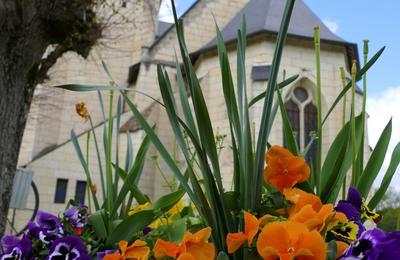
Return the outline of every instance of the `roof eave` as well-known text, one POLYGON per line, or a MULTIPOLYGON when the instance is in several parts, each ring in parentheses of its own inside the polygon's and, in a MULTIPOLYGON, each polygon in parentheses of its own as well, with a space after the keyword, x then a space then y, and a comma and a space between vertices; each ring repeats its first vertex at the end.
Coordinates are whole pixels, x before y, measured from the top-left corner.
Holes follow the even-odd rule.
MULTIPOLYGON (((321 39, 321 43, 325 43, 335 45, 340 45, 346 47, 347 56, 347 60, 349 68, 350 71, 352 62, 354 60, 358 61, 357 62, 357 69, 360 70, 359 63, 358 46, 354 43, 324 39, 321 39)), ((195 63, 200 55, 205 53, 209 51, 215 50, 218 46, 214 45, 204 47, 190 54, 193 63, 195 63)), ((259 30, 261 31, 256 31, 248 34, 247 36, 248 38, 263 34, 275 35, 279 34, 274 31, 263 30, 259 30)), ((301 35, 291 34, 287 34, 288 37, 309 40, 313 40, 313 38, 311 37, 301 35)), ((225 42, 226 45, 236 42, 237 39, 232 39, 225 42)))

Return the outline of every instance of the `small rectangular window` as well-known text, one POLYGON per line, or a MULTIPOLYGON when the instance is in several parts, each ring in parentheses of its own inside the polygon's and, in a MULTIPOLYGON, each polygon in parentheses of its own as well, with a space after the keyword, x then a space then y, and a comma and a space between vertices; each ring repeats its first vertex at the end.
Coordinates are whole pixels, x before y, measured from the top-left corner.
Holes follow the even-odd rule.
POLYGON ((86 185, 86 181, 77 181, 75 195, 75 202, 82 204, 84 204, 85 199, 86 185))
POLYGON ((54 203, 61 203, 61 204, 65 203, 66 195, 67 191, 68 179, 59 179, 61 178, 57 179, 55 195, 54 199, 54 203))

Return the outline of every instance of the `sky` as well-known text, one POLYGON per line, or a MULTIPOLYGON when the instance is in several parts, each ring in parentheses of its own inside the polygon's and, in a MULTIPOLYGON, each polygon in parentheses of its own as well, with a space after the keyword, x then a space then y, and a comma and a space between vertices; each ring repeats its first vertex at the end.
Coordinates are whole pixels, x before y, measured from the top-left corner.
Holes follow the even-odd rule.
MULTIPOLYGON (((368 124, 368 133, 370 146, 374 147, 383 129, 391 117, 393 124, 392 137, 382 170, 383 173, 389 164, 391 153, 394 147, 400 140, 400 23, 400 0, 384 0, 380 1, 372 0, 303 0, 329 28, 344 40, 358 44, 360 57, 362 57, 363 39, 369 39, 369 58, 384 45, 386 49, 374 66, 368 71, 367 78, 368 82, 367 87, 367 111, 369 115, 368 124)), ((193 4, 194 0, 176 0, 177 10, 181 14, 193 4)), ((166 21, 172 21, 169 9, 166 3, 169 2, 164 0, 161 8, 160 19, 166 21)), ((400 171, 399 169, 392 183, 393 187, 400 190, 400 171)), ((382 173, 374 185, 379 185, 382 173)))

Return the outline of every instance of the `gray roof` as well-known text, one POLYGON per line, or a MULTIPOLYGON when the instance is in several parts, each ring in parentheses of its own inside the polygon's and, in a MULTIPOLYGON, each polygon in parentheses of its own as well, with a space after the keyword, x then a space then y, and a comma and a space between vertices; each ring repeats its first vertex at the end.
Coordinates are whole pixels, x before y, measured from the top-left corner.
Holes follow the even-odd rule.
POLYGON ((158 21, 156 36, 156 38, 158 38, 163 37, 166 32, 175 24, 173 23, 171 23, 162 21, 158 21))
MULTIPOLYGON (((230 42, 236 40, 237 36, 237 31, 240 27, 243 14, 246 18, 247 30, 247 35, 250 36, 262 33, 270 33, 275 34, 279 31, 285 5, 286 1, 280 0, 250 0, 240 12, 223 28, 222 33, 225 42, 230 42)), ((302 0, 297 0, 294 7, 288 31, 288 36, 293 36, 303 38, 313 38, 313 29, 316 25, 320 27, 320 34, 321 42, 328 42, 347 46, 351 53, 349 58, 356 59, 358 60, 358 55, 357 46, 344 40, 332 32, 313 12, 302 0)), ((194 54, 198 54, 216 47, 216 37, 198 51, 194 54)))

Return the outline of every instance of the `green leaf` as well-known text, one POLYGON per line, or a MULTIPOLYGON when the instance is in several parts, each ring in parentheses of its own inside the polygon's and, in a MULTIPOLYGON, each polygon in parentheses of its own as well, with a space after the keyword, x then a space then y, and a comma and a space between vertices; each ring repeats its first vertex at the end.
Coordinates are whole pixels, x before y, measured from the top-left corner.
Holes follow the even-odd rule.
POLYGON ((328 244, 328 247, 326 259, 329 260, 336 260, 337 254, 337 245, 335 240, 331 240, 328 244))
POLYGON ((195 204, 200 205, 197 198, 190 187, 186 182, 181 172, 175 163, 174 159, 171 156, 154 131, 146 121, 143 116, 135 106, 129 99, 125 93, 121 92, 124 97, 127 104, 142 126, 144 130, 149 137, 155 147, 159 152, 161 156, 169 167, 174 175, 175 175, 188 194, 190 198, 195 204))
MULTIPOLYGON (((321 177, 320 197, 323 203, 335 203, 344 179, 352 163, 352 150, 351 139, 350 122, 348 122, 338 134, 329 149, 321 171, 321 177)), ((361 143, 361 138, 360 133, 362 130, 362 117, 360 115, 355 118, 356 142, 356 147, 359 148, 361 143)))
MULTIPOLYGON (((264 167, 264 159, 268 138, 267 127, 269 123, 273 119, 271 116, 271 110, 273 102, 273 97, 276 84, 281 59, 284 45, 286 38, 291 16, 295 2, 295 0, 287 0, 286 3, 279 32, 277 38, 275 50, 273 59, 271 67, 271 71, 266 90, 262 112, 260 127, 257 143, 254 173, 256 177, 255 183, 262 183, 262 178, 264 167)), ((252 202, 252 208, 254 208, 259 202, 261 198, 261 193, 262 185, 257 185, 254 189, 254 199, 252 202)))
MULTIPOLYGON (((282 89, 287 86, 293 82, 298 79, 299 75, 297 74, 295 75, 290 77, 283 81, 279 83, 278 84, 278 89, 282 89)), ((265 97, 266 93, 266 90, 255 97, 249 102, 248 106, 249 108, 265 97)))
POLYGON ((96 234, 100 239, 104 239, 107 238, 107 230, 104 217, 105 213, 104 209, 102 209, 97 211, 96 211, 91 214, 88 220, 89 224, 92 225, 93 228, 96 234))
POLYGON ((400 162, 400 142, 399 142, 394 149, 391 158, 390 164, 378 189, 368 204, 369 208, 373 209, 377 206, 384 196, 397 169, 400 162))
POLYGON ((277 90, 277 93, 280 110, 281 113, 283 126, 285 138, 287 145, 288 149, 295 155, 298 156, 299 154, 298 146, 290 123, 288 116, 281 94, 279 90, 277 90))
POLYGON ((239 196, 240 196, 239 192, 231 191, 227 191, 229 192, 225 192, 224 194, 226 202, 227 202, 228 208, 231 211, 236 211, 240 209, 239 204, 240 206, 239 196))
MULTIPOLYGON (((71 139, 71 143, 72 142, 78 157, 84 170, 88 184, 91 186, 93 185, 93 184, 88 167, 87 163, 85 159, 79 144, 78 139, 74 131, 75 130, 72 130, 70 135, 71 139)), ((93 199, 96 211, 100 209, 100 208, 96 194, 94 193, 92 189, 91 190, 90 188, 93 199)))
POLYGON ((186 232, 186 219, 184 218, 176 220, 175 220, 166 226, 166 232, 168 237, 168 241, 177 243, 181 242, 186 232))
POLYGON ((217 256, 217 260, 228 260, 230 259, 228 255, 223 251, 220 251, 217 256))
MULTIPOLYGON (((357 72, 356 77, 356 81, 359 81, 362 77, 363 74, 368 71, 370 67, 374 64, 383 52, 385 48, 386 47, 382 47, 367 63, 361 70, 357 72)), ((322 126, 325 123, 331 113, 342 98, 347 92, 347 91, 351 89, 353 83, 349 82, 343 89, 333 103, 326 114, 322 122, 322 126)))
POLYGON ((161 197, 151 205, 150 209, 159 210, 163 211, 161 212, 166 212, 178 203, 185 193, 185 191, 184 189, 180 189, 180 190, 168 194, 161 197))
POLYGON ((119 224, 115 228, 108 237, 106 244, 112 246, 113 246, 121 240, 131 241, 135 234, 136 233, 142 231, 146 227, 152 223, 157 217, 154 210, 147 209, 138 212, 132 215, 127 217, 119 224))
POLYGON ((372 185, 378 174, 382 166, 387 151, 391 136, 392 128, 392 118, 390 120, 384 129, 369 159, 361 176, 357 185, 357 188, 364 198, 367 198, 372 185))

